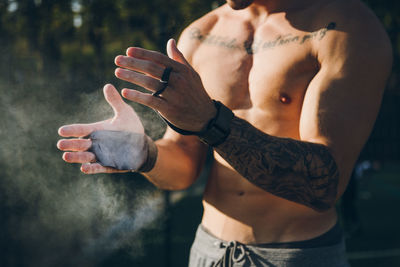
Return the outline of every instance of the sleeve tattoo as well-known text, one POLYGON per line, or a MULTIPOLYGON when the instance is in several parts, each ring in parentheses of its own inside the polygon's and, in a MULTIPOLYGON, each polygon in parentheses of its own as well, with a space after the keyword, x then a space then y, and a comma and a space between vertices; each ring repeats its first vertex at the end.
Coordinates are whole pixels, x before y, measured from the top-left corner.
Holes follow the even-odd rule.
POLYGON ((236 117, 234 117, 231 124, 231 132, 225 142, 216 147, 216 151, 244 177, 257 186, 272 194, 307 206, 321 212, 331 208, 336 199, 339 176, 338 168, 332 155, 326 146, 319 144, 312 143, 286 138, 275 137, 262 132, 246 121, 236 117))

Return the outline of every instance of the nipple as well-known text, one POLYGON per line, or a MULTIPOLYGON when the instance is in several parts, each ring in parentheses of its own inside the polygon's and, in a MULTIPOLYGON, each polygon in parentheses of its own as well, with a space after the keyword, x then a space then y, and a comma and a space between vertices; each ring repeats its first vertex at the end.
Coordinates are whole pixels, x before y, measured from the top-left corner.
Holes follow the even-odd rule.
POLYGON ((280 96, 280 102, 284 104, 289 104, 291 103, 291 99, 287 94, 283 93, 281 93, 280 96))

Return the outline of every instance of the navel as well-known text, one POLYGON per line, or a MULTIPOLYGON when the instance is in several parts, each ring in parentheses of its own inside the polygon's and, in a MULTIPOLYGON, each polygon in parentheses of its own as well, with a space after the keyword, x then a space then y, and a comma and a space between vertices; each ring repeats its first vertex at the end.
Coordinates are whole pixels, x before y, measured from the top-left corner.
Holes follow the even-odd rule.
POLYGON ((286 104, 290 104, 292 100, 287 94, 283 93, 281 93, 279 99, 281 103, 286 104))

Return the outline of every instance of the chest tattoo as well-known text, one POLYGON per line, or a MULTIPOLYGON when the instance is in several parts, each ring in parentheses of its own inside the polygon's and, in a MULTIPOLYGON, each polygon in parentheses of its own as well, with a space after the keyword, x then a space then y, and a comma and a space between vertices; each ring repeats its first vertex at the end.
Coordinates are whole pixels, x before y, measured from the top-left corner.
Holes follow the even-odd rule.
POLYGON ((247 40, 243 42, 239 41, 237 38, 227 35, 223 36, 223 35, 214 34, 207 32, 202 32, 199 28, 193 27, 190 31, 190 39, 198 41, 205 45, 214 46, 226 49, 235 50, 241 50, 245 52, 250 55, 258 53, 267 50, 275 48, 292 44, 302 45, 313 40, 322 40, 326 36, 327 32, 336 28, 336 22, 330 22, 327 26, 323 28, 313 32, 301 35, 294 35, 290 33, 282 35, 278 35, 272 39, 266 40, 256 38, 247 40))

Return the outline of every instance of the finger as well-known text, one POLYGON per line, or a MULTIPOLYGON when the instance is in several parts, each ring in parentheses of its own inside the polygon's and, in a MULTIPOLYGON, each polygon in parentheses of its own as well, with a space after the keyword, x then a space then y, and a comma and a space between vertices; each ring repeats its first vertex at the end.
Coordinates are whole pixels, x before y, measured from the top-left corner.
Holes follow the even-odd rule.
POLYGON ((58 133, 60 136, 65 137, 83 137, 88 135, 94 131, 101 130, 104 128, 104 123, 106 122, 102 121, 104 122, 99 122, 88 124, 76 124, 66 125, 59 128, 58 133))
POLYGON ((161 99, 163 98, 153 96, 153 95, 140 92, 136 90, 127 89, 123 89, 121 93, 123 97, 129 100, 145 105, 149 107, 160 111, 166 106, 165 100, 161 99))
POLYGON ((117 56, 115 59, 115 64, 118 66, 131 70, 140 72, 150 76, 157 79, 160 79, 164 71, 165 67, 155 63, 151 61, 145 60, 140 59, 127 56, 117 56))
POLYGON ((126 170, 119 170, 108 167, 105 167, 101 165, 98 163, 83 163, 81 167, 81 171, 86 174, 108 173, 120 173, 129 172, 126 170))
POLYGON ((172 67, 175 71, 179 71, 178 72, 183 70, 185 66, 184 66, 180 63, 171 59, 167 56, 159 52, 155 51, 147 50, 142 48, 136 47, 129 47, 126 52, 127 56, 128 56, 145 60, 151 61, 164 66, 167 67, 172 67))
POLYGON ((170 58, 183 64, 187 66, 191 67, 191 66, 185 58, 183 54, 181 53, 177 47, 176 42, 174 39, 170 39, 167 44, 167 53, 170 58))
POLYGON ((63 140, 59 140, 57 144, 58 149, 62 150, 63 151, 84 151, 88 150, 91 146, 92 144, 91 140, 87 139, 61 139, 63 140))
POLYGON ((115 72, 116 77, 129 82, 133 83, 151 91, 157 91, 160 86, 160 81, 149 76, 147 76, 143 74, 129 70, 118 68, 117 68, 115 72))
POLYGON ((69 163, 82 163, 95 162, 96 160, 95 156, 93 153, 89 152, 65 152, 63 155, 63 160, 69 163))
POLYGON ((104 96, 106 100, 112 108, 115 114, 115 115, 119 114, 126 108, 126 104, 114 86, 110 84, 106 84, 103 89, 104 96))

